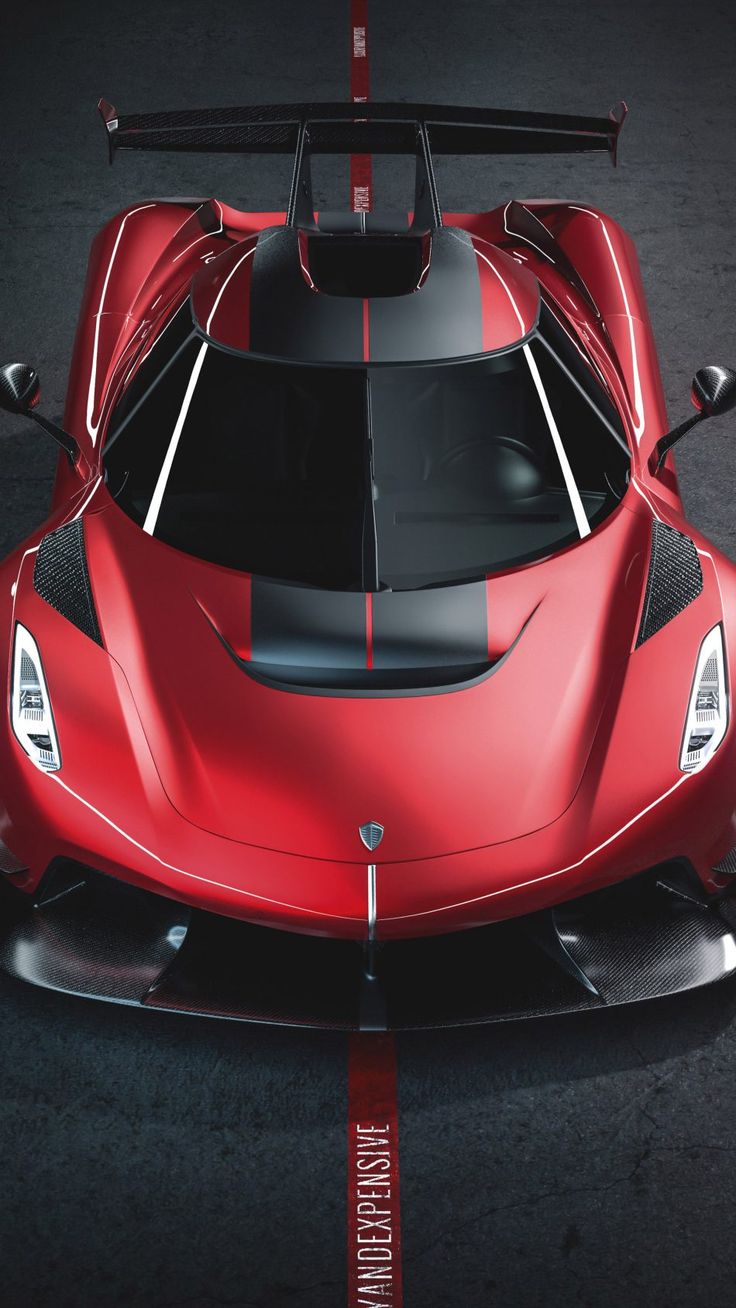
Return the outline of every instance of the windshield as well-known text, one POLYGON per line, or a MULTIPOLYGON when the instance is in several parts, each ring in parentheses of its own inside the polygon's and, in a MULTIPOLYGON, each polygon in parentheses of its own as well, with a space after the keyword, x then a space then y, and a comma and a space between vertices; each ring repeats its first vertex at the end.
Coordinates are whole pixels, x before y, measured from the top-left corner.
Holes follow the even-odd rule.
POLYGON ((465 361, 419 366, 302 366, 229 353, 202 339, 195 331, 185 303, 144 360, 115 408, 104 454, 107 483, 123 510, 150 534, 192 555, 232 568, 277 579, 335 589, 410 589, 471 579, 544 556, 588 534, 618 503, 628 482, 629 456, 620 421, 599 379, 546 306, 534 337, 506 351, 465 361))

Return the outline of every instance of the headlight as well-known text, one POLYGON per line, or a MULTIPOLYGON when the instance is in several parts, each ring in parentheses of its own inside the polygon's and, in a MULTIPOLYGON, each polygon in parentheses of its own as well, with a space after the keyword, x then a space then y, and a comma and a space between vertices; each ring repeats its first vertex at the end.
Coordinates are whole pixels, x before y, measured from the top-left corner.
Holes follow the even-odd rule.
POLYGON ((705 637, 700 648, 686 721, 680 759, 680 768, 686 772, 698 771, 708 762, 722 741, 728 724, 728 698, 725 671, 722 629, 718 624, 705 637))
POLYGON ((54 771, 60 768, 61 760, 51 706, 39 652, 34 639, 26 628, 17 622, 15 632, 11 700, 11 722, 17 739, 33 763, 42 771, 54 771))

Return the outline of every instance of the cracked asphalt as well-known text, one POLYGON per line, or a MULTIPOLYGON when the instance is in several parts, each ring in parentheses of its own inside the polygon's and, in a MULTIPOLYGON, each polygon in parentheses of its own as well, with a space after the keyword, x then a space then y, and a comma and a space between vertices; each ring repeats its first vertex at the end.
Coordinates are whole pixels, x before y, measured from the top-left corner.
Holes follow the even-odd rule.
MULTIPOLYGON (((5 1308, 333 1307, 345 1303, 346 1050, 343 1039, 140 1013, 35 991, 2 977, 0 981, 0 1303, 5 1308)), ((398 1039, 405 1300, 408 1307, 557 1308, 571 1304, 602 1308, 697 1308, 734 1302, 736 987, 725 987, 612 1012, 464 1032, 398 1039)), ((638 243, 673 423, 688 413, 689 377, 704 362, 736 363, 734 222, 736 171, 733 16, 726 3, 519 3, 368 0, 372 96, 599 113, 622 96, 631 104, 617 173, 599 159, 441 161, 439 180, 446 207, 486 208, 505 198, 552 194, 594 202, 621 220, 638 243)), ((290 172, 285 160, 123 157, 111 171, 93 105, 101 93, 129 110, 275 100, 348 97, 348 0, 128 4, 42 3, 5 15, 0 103, 1 195, 0 338, 3 358, 29 360, 40 370, 46 412, 59 416, 90 239, 105 219, 135 198, 210 193, 247 209, 284 205, 290 172)), ((723 550, 736 554, 734 423, 726 420, 684 443, 678 458, 685 503, 692 518, 723 550)), ((3 415, 0 425, 0 546, 5 553, 46 515, 55 453, 40 433, 3 415)), ((383 159, 376 167, 376 202, 400 208, 409 185, 408 172, 383 159)), ((317 173, 319 206, 346 204, 347 168, 332 162, 317 173)))

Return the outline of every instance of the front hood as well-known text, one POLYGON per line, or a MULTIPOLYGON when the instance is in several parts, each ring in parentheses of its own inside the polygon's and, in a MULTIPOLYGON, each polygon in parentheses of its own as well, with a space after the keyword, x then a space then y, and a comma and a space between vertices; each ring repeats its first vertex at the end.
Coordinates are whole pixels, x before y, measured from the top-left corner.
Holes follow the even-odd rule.
POLYGON ((616 695, 632 643, 649 546, 649 521, 621 508, 588 540, 547 561, 470 587, 445 587, 417 609, 417 594, 378 596, 367 619, 365 597, 299 590, 300 602, 322 615, 306 643, 302 621, 290 627, 283 617, 292 587, 278 588, 279 632, 263 629, 264 583, 190 558, 142 533, 115 505, 85 518, 88 563, 105 646, 126 674, 158 772, 171 804, 191 823, 235 841, 326 860, 366 861, 357 827, 371 819, 385 826, 381 863, 427 858, 511 840, 554 822, 570 804, 579 787, 608 695, 616 695), (390 671, 378 693, 364 693, 374 683, 371 668, 353 669, 357 683, 324 685, 329 663, 362 662, 365 652, 344 654, 358 611, 373 629, 374 674, 386 663, 402 664, 402 676, 390 671), (449 642, 432 614, 457 613, 457 631, 449 642), (310 664, 311 682, 298 671, 310 664))

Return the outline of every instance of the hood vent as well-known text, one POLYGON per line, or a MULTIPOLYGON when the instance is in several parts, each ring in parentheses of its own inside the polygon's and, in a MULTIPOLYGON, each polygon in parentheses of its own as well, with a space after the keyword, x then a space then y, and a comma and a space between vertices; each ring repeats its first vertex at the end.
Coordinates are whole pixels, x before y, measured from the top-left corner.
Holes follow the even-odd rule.
POLYGON ((42 538, 36 559, 33 578, 35 591, 58 612, 97 644, 103 645, 92 594, 85 553, 83 519, 75 519, 42 538))
POLYGON ((673 619, 701 594, 703 587, 702 569, 694 542, 687 536, 658 520, 652 524, 652 543, 646 592, 639 631, 636 643, 637 648, 673 619))

